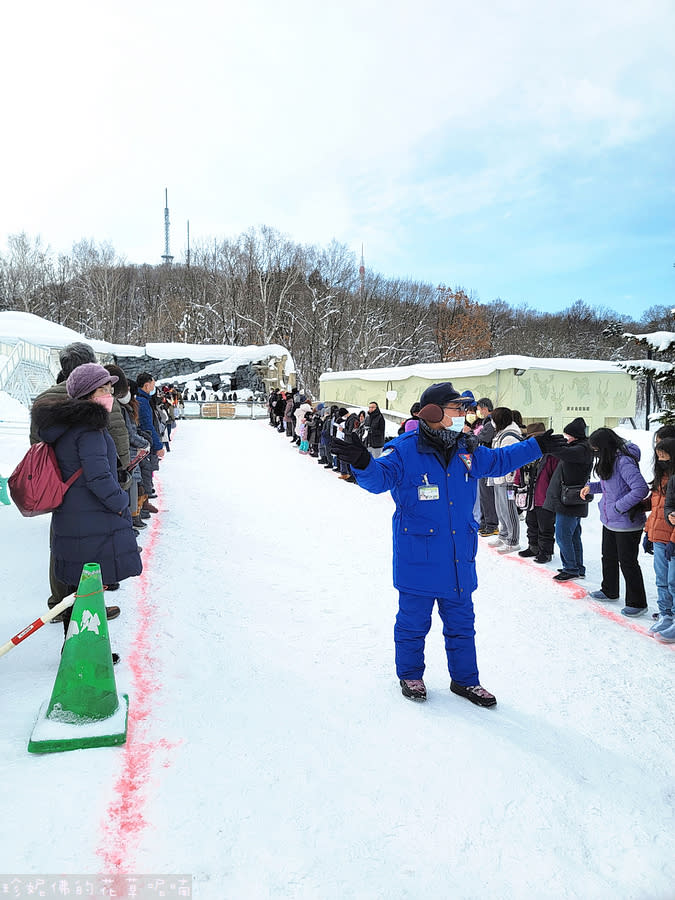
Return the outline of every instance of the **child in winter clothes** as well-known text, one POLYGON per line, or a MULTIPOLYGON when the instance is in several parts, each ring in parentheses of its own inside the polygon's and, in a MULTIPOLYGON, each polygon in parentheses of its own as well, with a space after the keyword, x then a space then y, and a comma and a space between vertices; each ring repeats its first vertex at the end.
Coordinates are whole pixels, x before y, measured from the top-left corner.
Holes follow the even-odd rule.
POLYGON ((313 414, 311 410, 305 412, 304 417, 300 420, 298 430, 300 441, 299 452, 304 455, 309 454, 309 443, 307 438, 309 423, 313 414))
POLYGON ((660 616, 658 620, 649 630, 659 639, 668 642, 675 642, 675 460, 675 438, 667 438, 656 443, 651 500, 651 511, 645 529, 648 539, 653 543, 654 565, 657 589, 657 600, 660 616))

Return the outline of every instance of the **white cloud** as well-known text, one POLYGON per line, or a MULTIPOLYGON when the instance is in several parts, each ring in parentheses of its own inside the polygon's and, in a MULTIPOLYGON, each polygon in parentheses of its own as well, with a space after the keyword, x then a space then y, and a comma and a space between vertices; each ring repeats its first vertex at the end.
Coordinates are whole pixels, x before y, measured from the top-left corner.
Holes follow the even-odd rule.
POLYGON ((16 85, 5 97, 4 121, 10 128, 2 150, 5 179, 0 237, 24 229, 63 249, 83 235, 108 240, 133 260, 156 260, 162 248, 163 188, 169 186, 174 248, 184 244, 185 219, 190 218, 193 236, 227 235, 263 222, 285 230, 298 240, 324 242, 334 235, 358 243, 369 231, 377 234, 378 245, 395 247, 402 235, 398 217, 459 215, 537 191, 537 173, 559 154, 594 154, 654 132, 672 119, 674 83, 670 36, 675 29, 675 6, 665 2, 566 2, 515 0, 470 7, 456 1, 361 0, 327 4, 297 0, 238 3, 120 2, 111 7, 67 0, 16 4, 6 14, 8 49, 0 64, 3 83, 16 85), (479 147, 473 168, 457 173, 443 169, 443 156, 460 147, 466 156, 479 147))

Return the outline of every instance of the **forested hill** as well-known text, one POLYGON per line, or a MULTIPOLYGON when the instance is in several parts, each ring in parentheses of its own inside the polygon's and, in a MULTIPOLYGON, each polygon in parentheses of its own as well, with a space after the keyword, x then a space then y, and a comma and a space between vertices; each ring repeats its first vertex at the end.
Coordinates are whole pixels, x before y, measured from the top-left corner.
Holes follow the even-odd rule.
POLYGON ((138 345, 153 341, 226 344, 282 344, 290 349, 304 384, 316 391, 320 372, 515 354, 542 357, 616 359, 645 355, 623 333, 662 330, 675 331, 675 319, 670 308, 659 306, 636 310, 635 320, 577 299, 559 313, 543 313, 530 306, 513 306, 504 300, 477 298, 469 285, 452 287, 386 276, 367 270, 361 280, 356 258, 347 246, 334 242, 325 247, 299 245, 270 227, 263 227, 194 248, 188 262, 170 265, 130 265, 108 244, 81 240, 69 255, 55 255, 38 239, 21 234, 10 237, 6 251, 0 255, 0 309, 20 309, 68 326, 92 338, 138 345))

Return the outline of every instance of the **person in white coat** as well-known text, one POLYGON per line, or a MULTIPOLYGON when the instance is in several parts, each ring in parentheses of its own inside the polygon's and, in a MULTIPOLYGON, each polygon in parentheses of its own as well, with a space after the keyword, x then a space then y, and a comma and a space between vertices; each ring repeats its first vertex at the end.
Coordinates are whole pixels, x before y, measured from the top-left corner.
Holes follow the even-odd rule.
MULTIPOLYGON (((514 485, 515 471, 502 476, 494 477, 489 480, 494 486, 495 505, 499 523, 499 535, 489 544, 496 547, 499 553, 506 554, 520 550, 520 524, 519 515, 515 500, 514 485)), ((518 443, 522 440, 521 428, 514 422, 511 410, 504 407, 496 407, 492 413, 492 418, 496 431, 495 435, 492 441, 492 448, 501 448, 518 443)))

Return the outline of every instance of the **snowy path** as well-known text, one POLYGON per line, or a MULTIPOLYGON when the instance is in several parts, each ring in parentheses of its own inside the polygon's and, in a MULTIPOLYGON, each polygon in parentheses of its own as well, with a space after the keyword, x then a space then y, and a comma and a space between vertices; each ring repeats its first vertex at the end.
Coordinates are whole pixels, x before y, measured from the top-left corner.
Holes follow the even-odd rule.
MULTIPOLYGON (((3 829, 0 870, 7 872, 129 872, 192 872, 197 898, 664 898, 673 897, 673 656, 671 649, 599 614, 596 607, 536 567, 480 547, 476 606, 482 682, 499 696, 496 710, 483 711, 450 694, 438 619, 427 642, 428 704, 415 705, 401 698, 392 663, 396 595, 391 585, 389 496, 372 496, 303 458, 263 422, 182 422, 162 472, 159 519, 144 537, 146 574, 117 593, 124 614, 110 626, 114 645, 122 654, 117 686, 130 694, 130 732, 127 747, 31 758, 24 749, 38 708, 52 688, 61 640, 54 625, 3 660, 1 760, 5 774, 4 799, 17 827, 3 829)), ((20 519, 14 508, 0 511, 5 597, 0 619, 7 637, 27 621, 45 592, 46 522, 20 519)), ((584 532, 591 576, 599 571, 597 522, 584 532)), ((643 556, 651 606, 655 597, 649 559, 643 556)))

